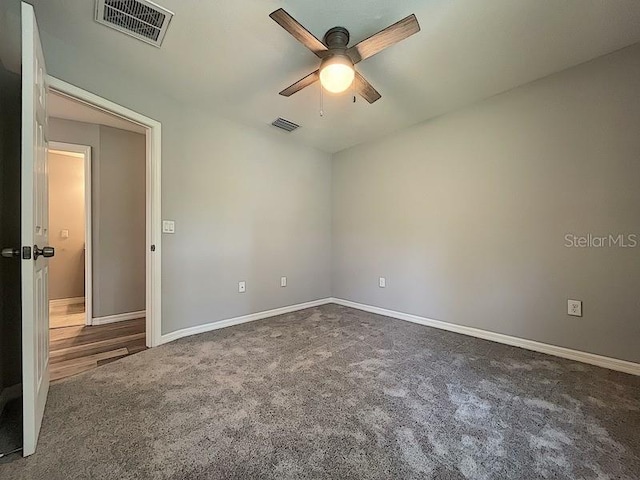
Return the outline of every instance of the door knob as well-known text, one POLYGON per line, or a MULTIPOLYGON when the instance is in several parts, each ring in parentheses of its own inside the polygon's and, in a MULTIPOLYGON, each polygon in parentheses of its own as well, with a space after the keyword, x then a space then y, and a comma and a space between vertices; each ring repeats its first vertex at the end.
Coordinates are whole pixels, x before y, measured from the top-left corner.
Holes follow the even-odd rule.
POLYGON ((9 258, 19 258, 20 256, 20 249, 18 248, 3 248, 1 252, 2 257, 9 258))
POLYGON ((41 249, 36 245, 34 245, 34 260, 36 260, 40 256, 47 258, 53 257, 55 255, 55 251, 54 247, 46 246, 41 248, 41 249))

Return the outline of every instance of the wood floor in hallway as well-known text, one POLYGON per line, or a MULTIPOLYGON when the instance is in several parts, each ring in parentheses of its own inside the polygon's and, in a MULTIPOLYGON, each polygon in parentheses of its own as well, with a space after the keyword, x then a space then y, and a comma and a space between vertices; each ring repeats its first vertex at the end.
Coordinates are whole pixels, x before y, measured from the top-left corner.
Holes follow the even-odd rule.
POLYGON ((55 300, 49 302, 49 329, 83 325, 86 325, 85 305, 84 301, 71 304, 57 305, 55 300))
POLYGON ((145 318, 141 318, 104 325, 93 326, 79 325, 50 329, 50 381, 56 381, 97 367, 104 364, 146 349, 145 342, 145 318))

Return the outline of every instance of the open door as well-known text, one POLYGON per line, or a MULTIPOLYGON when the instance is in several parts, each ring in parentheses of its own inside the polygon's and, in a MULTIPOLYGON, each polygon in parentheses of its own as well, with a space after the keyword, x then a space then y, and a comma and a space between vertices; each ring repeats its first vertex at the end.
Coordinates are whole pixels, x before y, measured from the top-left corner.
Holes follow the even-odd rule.
POLYGON ((28 456, 35 452, 49 387, 49 373, 48 352, 49 348, 48 327, 49 320, 48 297, 48 259, 54 252, 48 245, 48 183, 47 160, 46 70, 34 12, 31 5, 22 2, 22 133, 21 212, 22 261, 21 276, 22 289, 23 387, 23 455, 28 456))

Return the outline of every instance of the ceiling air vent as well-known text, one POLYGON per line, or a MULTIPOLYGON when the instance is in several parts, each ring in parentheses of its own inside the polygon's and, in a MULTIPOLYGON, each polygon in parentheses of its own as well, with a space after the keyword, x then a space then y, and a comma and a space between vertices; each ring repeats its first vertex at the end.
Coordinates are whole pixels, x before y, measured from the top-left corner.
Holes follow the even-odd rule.
POLYGON ((117 30, 158 47, 161 45, 172 17, 173 13, 147 0, 96 0, 96 21, 117 30))
POLYGON ((278 118, 271 124, 274 126, 288 132, 291 132, 299 128, 300 126, 292 122, 282 118, 278 118))

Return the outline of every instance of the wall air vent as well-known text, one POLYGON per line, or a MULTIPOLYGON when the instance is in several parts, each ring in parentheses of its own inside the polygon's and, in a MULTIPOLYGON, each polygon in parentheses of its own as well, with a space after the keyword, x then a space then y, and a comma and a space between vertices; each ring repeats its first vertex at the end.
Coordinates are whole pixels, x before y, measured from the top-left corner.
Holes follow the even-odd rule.
POLYGON ((292 122, 282 118, 278 118, 271 124, 274 126, 288 132, 291 132, 299 128, 300 126, 292 122))
POLYGON ((98 22, 153 45, 157 47, 161 46, 163 40, 172 17, 173 13, 147 0, 96 0, 95 20, 98 22))

